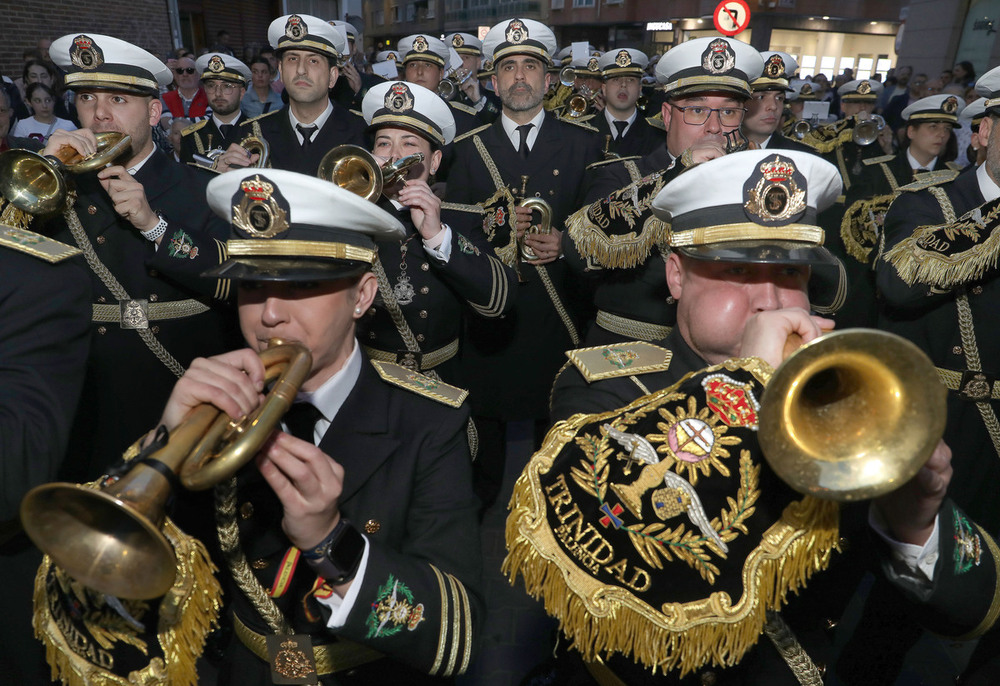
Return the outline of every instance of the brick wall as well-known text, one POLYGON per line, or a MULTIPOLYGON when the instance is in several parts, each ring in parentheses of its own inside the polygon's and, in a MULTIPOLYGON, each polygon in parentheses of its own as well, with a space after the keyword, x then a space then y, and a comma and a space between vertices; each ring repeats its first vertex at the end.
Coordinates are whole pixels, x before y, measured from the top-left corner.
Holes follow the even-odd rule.
POLYGON ((169 22, 165 0, 75 0, 72 4, 59 0, 19 0, 11 3, 3 3, 4 8, 0 13, 0 73, 12 77, 19 76, 23 65, 22 56, 23 49, 35 47, 38 39, 44 36, 55 38, 68 33, 82 33, 91 32, 114 36, 138 45, 159 56, 171 49, 169 22))

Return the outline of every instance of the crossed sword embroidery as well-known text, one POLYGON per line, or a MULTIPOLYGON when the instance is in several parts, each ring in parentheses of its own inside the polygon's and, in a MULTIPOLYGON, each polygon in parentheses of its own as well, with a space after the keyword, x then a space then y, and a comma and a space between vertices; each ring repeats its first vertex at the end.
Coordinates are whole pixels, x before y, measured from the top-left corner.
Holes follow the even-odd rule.
MULTIPOLYGON (((723 552, 728 553, 728 547, 718 534, 707 517, 699 497, 693 486, 682 476, 668 469, 663 475, 663 482, 666 487, 680 490, 684 492, 688 500, 686 511, 690 520, 700 531, 704 537, 712 540, 723 552)), ((630 460, 646 465, 656 465, 661 461, 656 451, 646 438, 637 434, 619 431, 609 424, 605 424, 601 427, 626 451, 630 460)))

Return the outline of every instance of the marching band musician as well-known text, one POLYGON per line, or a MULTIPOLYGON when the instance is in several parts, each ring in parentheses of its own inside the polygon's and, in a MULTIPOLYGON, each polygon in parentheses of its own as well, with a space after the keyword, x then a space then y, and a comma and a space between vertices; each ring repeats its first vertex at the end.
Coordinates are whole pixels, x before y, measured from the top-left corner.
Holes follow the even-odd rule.
POLYGON ((248 348, 197 361, 176 385, 160 422, 170 432, 191 408, 208 401, 231 415, 244 415, 260 405, 264 370, 258 352, 273 338, 300 343, 312 353, 312 368, 284 421, 287 433, 279 432, 221 496, 218 525, 234 587, 232 595, 234 637, 221 666, 219 684, 251 686, 283 679, 318 677, 323 684, 440 684, 465 670, 471 660, 481 618, 479 541, 466 432, 465 392, 394 364, 369 361, 355 337, 356 326, 373 302, 379 285, 371 269, 377 240, 399 240, 403 228, 395 218, 372 203, 325 181, 281 170, 244 170, 221 175, 208 186, 208 201, 215 212, 233 222, 228 261, 207 274, 237 280, 240 325, 248 348))
POLYGON ((480 86, 479 75, 482 70, 483 59, 482 54, 482 41, 474 35, 468 33, 459 32, 450 34, 445 37, 445 43, 453 48, 458 53, 462 60, 463 75, 468 74, 464 82, 460 85, 460 89, 467 103, 473 107, 479 114, 479 118, 484 122, 492 122, 500 112, 501 104, 494 92, 480 86))
POLYGON ((98 149, 94 133, 117 132, 131 135, 131 148, 122 158, 100 172, 75 175, 77 198, 69 211, 48 221, 54 237, 82 249, 90 266, 93 295, 93 336, 85 385, 74 427, 75 458, 66 463, 65 478, 83 482, 97 477, 156 418, 173 384, 194 357, 224 350, 234 335, 231 311, 212 301, 229 297, 227 282, 210 283, 200 277, 207 264, 216 264, 228 230, 203 203, 191 203, 204 192, 208 179, 192 168, 171 161, 153 145, 151 129, 160 118, 158 88, 170 82, 169 71, 156 57, 130 43, 98 34, 70 34, 54 41, 51 54, 57 65, 66 71, 65 84, 77 93, 77 110, 84 128, 70 132, 56 132, 49 140, 43 154, 54 154, 67 145, 86 156, 98 149))
POLYGON ((607 147, 608 151, 623 157, 644 155, 656 148, 662 140, 662 132, 651 126, 636 105, 641 93, 641 80, 648 62, 646 55, 635 49, 624 48, 607 52, 598 59, 603 82, 600 87, 605 105, 604 111, 589 121, 605 141, 608 135, 611 139, 607 147))
POLYGON ((183 130, 179 154, 181 162, 188 163, 193 162, 195 154, 203 156, 215 149, 227 150, 231 145, 240 143, 241 138, 239 126, 242 118, 241 103, 251 78, 250 68, 239 60, 225 53, 208 53, 197 58, 196 67, 201 74, 202 85, 207 95, 212 109, 211 116, 183 130))
POLYGON ((420 152, 424 160, 384 191, 378 205, 397 218, 406 232, 398 242, 382 244, 373 266, 379 286, 373 305, 359 323, 359 337, 369 358, 399 363, 461 386, 458 356, 463 315, 468 310, 475 316, 493 318, 502 316, 513 308, 516 280, 513 270, 493 255, 479 228, 480 214, 451 212, 448 224, 444 220, 441 203, 427 184, 441 162, 441 148, 452 142, 456 130, 450 110, 437 94, 415 84, 396 82, 380 84, 370 90, 363 103, 364 118, 374 142, 372 152, 381 163, 398 160, 420 152))
POLYGON ((737 40, 704 38, 689 41, 669 50, 657 63, 656 74, 668 97, 661 110, 667 129, 665 141, 639 159, 616 159, 592 165, 585 201, 591 203, 568 218, 562 244, 569 266, 579 274, 595 274, 597 315, 584 343, 591 345, 611 341, 643 340, 656 341, 666 336, 674 319, 657 246, 664 243, 663 225, 651 215, 650 201, 664 184, 689 166, 726 154, 726 135, 738 130, 745 113, 745 103, 750 95, 749 81, 759 75, 762 64, 759 52, 737 40), (619 207, 629 210, 625 213, 617 212, 619 207), (612 222, 610 216, 623 218, 612 222))
MULTIPOLYGON (((839 514, 836 504, 794 494, 763 462, 758 441, 759 403, 791 333, 811 341, 833 322, 811 314, 812 302, 832 302, 842 287, 837 259, 823 247, 816 210, 832 203, 842 188, 836 168, 808 152, 759 150, 702 163, 669 183, 653 203, 658 215, 671 222, 667 280, 678 303, 677 325, 668 340, 672 349, 640 359, 610 344, 575 362, 594 373, 608 372, 611 378, 574 389, 561 404, 560 419, 581 411, 552 431, 515 488, 508 527, 507 575, 523 577, 528 590, 558 616, 574 650, 553 667, 552 683, 588 683, 611 684, 820 684, 835 674, 832 631, 868 559, 877 559, 853 520, 857 507, 839 514), (634 372, 652 362, 645 375, 634 372)), ((944 497, 951 475, 950 450, 941 442, 915 479, 877 502, 868 514, 883 571, 913 603, 914 617, 946 635, 981 634, 995 623, 996 548, 944 497), (956 568, 953 557, 970 563, 956 568)), ((900 648, 886 635, 859 650, 866 670, 843 683, 892 683, 900 648)))
MULTIPOLYGON (((309 15, 292 14, 276 18, 269 26, 268 39, 279 60, 278 69, 289 100, 287 106, 244 122, 240 126, 241 139, 251 135, 265 141, 270 147, 270 167, 315 175, 325 153, 340 144, 365 145, 363 125, 360 119, 345 108, 330 101, 329 92, 339 78, 339 60, 347 53, 348 45, 344 32, 322 20, 309 15)), ((239 145, 232 145, 218 159, 217 168, 221 173, 235 167, 246 167, 258 161, 259 153, 250 153, 239 145)))
POLYGON ((795 91, 789 86, 791 77, 798 70, 798 64, 789 54, 777 51, 769 51, 760 53, 764 63, 762 74, 751 83, 753 94, 748 103, 748 109, 742 127, 748 139, 762 149, 785 149, 811 151, 809 147, 795 140, 785 137, 780 130, 787 94, 795 91))
MULTIPOLYGON (((450 62, 450 52, 448 46, 439 39, 428 35, 416 34, 405 37, 399 41, 397 46, 398 54, 402 56, 403 80, 423 87, 437 94, 439 85, 447 77, 446 70, 450 62)), ((451 109, 458 134, 466 132, 481 124, 477 119, 478 111, 462 99, 454 98, 446 103, 451 109)))
POLYGON ((570 275, 560 255, 559 226, 578 204, 585 166, 600 157, 597 134, 560 120, 543 109, 543 99, 551 78, 547 71, 556 42, 550 28, 534 20, 517 18, 494 25, 484 38, 484 52, 496 70, 492 83, 504 107, 496 121, 456 138, 454 164, 446 197, 449 202, 486 207, 486 236, 495 255, 520 271, 516 307, 502 319, 469 318, 466 323, 467 337, 463 344, 463 373, 471 393, 475 421, 481 440, 477 467, 480 493, 486 507, 496 496, 503 471, 506 422, 520 420, 533 420, 539 440, 547 427, 547 400, 551 381, 562 362, 564 351, 578 342, 570 275), (551 234, 525 233, 532 223, 529 208, 517 206, 512 194, 522 195, 529 200, 539 198, 551 206, 551 234), (535 259, 521 259, 521 237, 535 259), (511 373, 518 374, 517 383, 511 383, 511 373))

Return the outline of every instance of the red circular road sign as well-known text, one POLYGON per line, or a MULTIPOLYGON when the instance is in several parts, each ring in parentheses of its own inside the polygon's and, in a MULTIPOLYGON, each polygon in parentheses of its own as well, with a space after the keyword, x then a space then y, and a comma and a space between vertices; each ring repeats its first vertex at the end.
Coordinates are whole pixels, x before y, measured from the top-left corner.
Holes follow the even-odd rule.
POLYGON ((735 36, 747 28, 750 18, 750 10, 745 0, 722 0, 714 11, 713 19, 716 30, 727 36, 735 36))

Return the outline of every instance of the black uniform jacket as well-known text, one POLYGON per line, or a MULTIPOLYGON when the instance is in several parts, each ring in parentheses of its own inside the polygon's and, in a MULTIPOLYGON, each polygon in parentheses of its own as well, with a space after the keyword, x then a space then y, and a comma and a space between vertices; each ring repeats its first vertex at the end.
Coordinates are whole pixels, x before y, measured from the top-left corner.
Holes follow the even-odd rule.
POLYGON ((287 105, 279 110, 245 121, 241 125, 241 139, 251 133, 266 140, 270 149, 270 167, 288 170, 315 176, 324 155, 333 148, 343 144, 357 145, 370 149, 366 141, 364 121, 340 105, 333 104, 333 111, 321 129, 314 133, 309 145, 303 149, 292 126, 287 105))
POLYGON ((816 154, 815 150, 804 144, 799 141, 784 136, 779 130, 774 132, 768 141, 765 149, 770 150, 795 150, 804 152, 808 152, 816 154))
MULTIPOLYGON (((398 209, 384 197, 379 206, 397 217, 406 229, 406 237, 402 242, 380 243, 378 259, 385 273, 390 291, 403 281, 412 287, 412 300, 405 304, 395 298, 423 355, 447 346, 460 337, 465 316, 492 318, 500 317, 513 309, 517 280, 513 270, 494 256, 480 228, 480 215, 443 211, 443 220, 451 229, 450 257, 443 263, 425 249, 408 208, 398 209)), ((385 304, 382 291, 386 286, 380 283, 379 293, 364 319, 360 323, 359 339, 365 346, 396 354, 408 349, 385 304)), ((446 382, 462 386, 457 356, 433 368, 446 382)))
MULTIPOLYGON (((471 488, 471 465, 466 434, 467 410, 453 408, 384 382, 365 358, 359 378, 318 446, 344 468, 343 490, 339 499, 340 511, 369 539, 369 558, 361 589, 343 628, 328 631, 315 598, 304 601, 317 577, 304 560, 300 560, 287 592, 275 600, 297 633, 310 633, 314 645, 347 639, 383 653, 388 658, 322 679, 324 684, 442 683, 426 676, 447 677, 459 673, 471 658, 483 617, 483 603, 479 590, 481 564, 479 534, 475 516, 477 502, 471 488), (419 604, 423 619, 409 627, 390 622, 380 629, 374 607, 398 581, 397 600, 405 597, 403 586, 413 595, 407 602, 413 610, 419 604)), ((238 519, 240 541, 255 576, 267 590, 271 588, 284 555, 291 545, 281 530, 282 505, 252 464, 240 474, 237 498, 240 515, 238 519)), ((271 683, 268 665, 235 641, 220 682, 245 686, 271 683)), ((270 633, 248 599, 238 591, 233 594, 234 614, 257 633, 270 633)))
MULTIPOLYGON (((908 647, 917 638, 921 624, 946 636, 959 636, 988 623, 997 577, 994 555, 996 549, 989 546, 983 533, 979 531, 980 563, 958 564, 961 556, 955 521, 966 515, 946 501, 941 510, 939 558, 933 582, 907 586, 894 583, 901 576, 890 561, 887 545, 868 529, 866 503, 842 507, 840 529, 842 551, 833 555, 830 568, 814 577, 799 595, 791 595, 781 614, 811 659, 837 675, 844 684, 892 684, 908 647), (866 571, 877 572, 855 632, 838 636, 835 630, 855 589, 866 571)), ((708 366, 686 343, 677 328, 658 344, 673 352, 668 370, 619 377, 587 383, 575 366, 567 365, 553 387, 552 420, 564 420, 577 413, 600 413, 624 406, 645 395, 675 384, 686 374, 708 366)), ((793 686, 798 682, 769 639, 763 636, 736 667, 725 669, 707 666, 680 680, 674 673, 658 677, 617 655, 606 662, 626 684, 703 684, 707 682, 741 686, 775 684, 793 686)), ((785 488, 768 469, 763 478, 774 488, 785 488)), ((978 650, 984 663, 997 655, 978 650)))
MULTIPOLYGON (((73 208, 96 255, 131 299, 146 300, 150 305, 197 299, 200 313, 149 322, 148 331, 184 369, 196 357, 216 354, 232 348, 236 333, 234 311, 212 297, 225 297, 223 283, 200 278, 201 272, 219 263, 219 245, 228 235, 229 227, 211 212, 204 197, 209 175, 173 161, 157 150, 134 176, 145 188, 149 205, 165 217, 169 225, 159 248, 141 236, 138 230, 115 212, 109 197, 93 174, 76 177, 78 196, 73 208)), ((138 329, 125 329, 115 321, 94 321, 86 381, 73 431, 72 456, 65 464, 65 479, 83 482, 100 476, 135 439, 156 424, 177 377, 144 342, 138 329)), ((118 298, 92 269, 90 278, 95 305, 116 309, 118 298)), ((77 245, 62 217, 51 221, 55 239, 77 245)))
POLYGON ((229 135, 224 137, 216 125, 214 117, 210 117, 183 130, 179 155, 181 163, 193 163, 195 154, 204 155, 211 150, 218 149, 226 150, 233 143, 239 144, 246 134, 240 126, 245 119, 242 115, 238 115, 232 123, 233 128, 228 131, 229 135))
POLYGON ((611 139, 608 150, 622 156, 644 156, 650 153, 664 142, 665 134, 663 130, 652 127, 646 120, 645 116, 639 111, 635 120, 620 140, 616 139, 617 129, 611 127, 603 111, 598 113, 587 122, 598 129, 603 150, 607 136, 611 135, 611 139))
MULTIPOLYGON (((575 346, 536 269, 545 269, 568 317, 574 317, 574 292, 565 260, 560 259, 539 268, 522 262, 520 269, 524 282, 518 284, 517 307, 501 319, 469 318, 463 353, 463 364, 476 414, 501 419, 544 418, 547 414, 547 399, 552 380, 563 360, 563 351, 575 346)), ((546 114, 533 147, 526 160, 520 157, 503 129, 501 116, 491 125, 456 143, 456 156, 446 200, 466 204, 483 203, 498 190, 474 142, 479 139, 492 158, 504 183, 519 192, 522 174, 529 176, 525 194, 539 196, 552 206, 552 226, 560 227, 568 214, 580 205, 579 195, 586 166, 600 157, 597 134, 546 114)), ((502 248, 510 242, 510 234, 493 237, 493 248, 502 248)))
MULTIPOLYGON (((584 257, 567 230, 561 239, 566 261, 575 274, 591 276, 594 282, 594 302, 598 310, 630 319, 661 326, 672 326, 675 320, 675 306, 666 303, 669 293, 665 276, 665 263, 658 249, 652 248, 650 254, 644 262, 634 267, 606 268, 584 257)), ((633 179, 625 162, 611 162, 592 167, 588 174, 585 204, 593 203, 632 183, 633 179)), ((665 170, 664 178, 667 182, 685 168, 670 155, 664 142, 658 146, 639 160, 631 160, 628 164, 634 164, 640 178, 665 170)), ((590 326, 585 340, 590 345, 631 339, 626 336, 603 329, 595 323, 590 326)), ((617 233, 612 225, 608 230, 609 238, 616 238, 617 233)), ((633 230, 621 225, 622 232, 633 230)), ((642 228, 639 221, 636 228, 642 228)))

